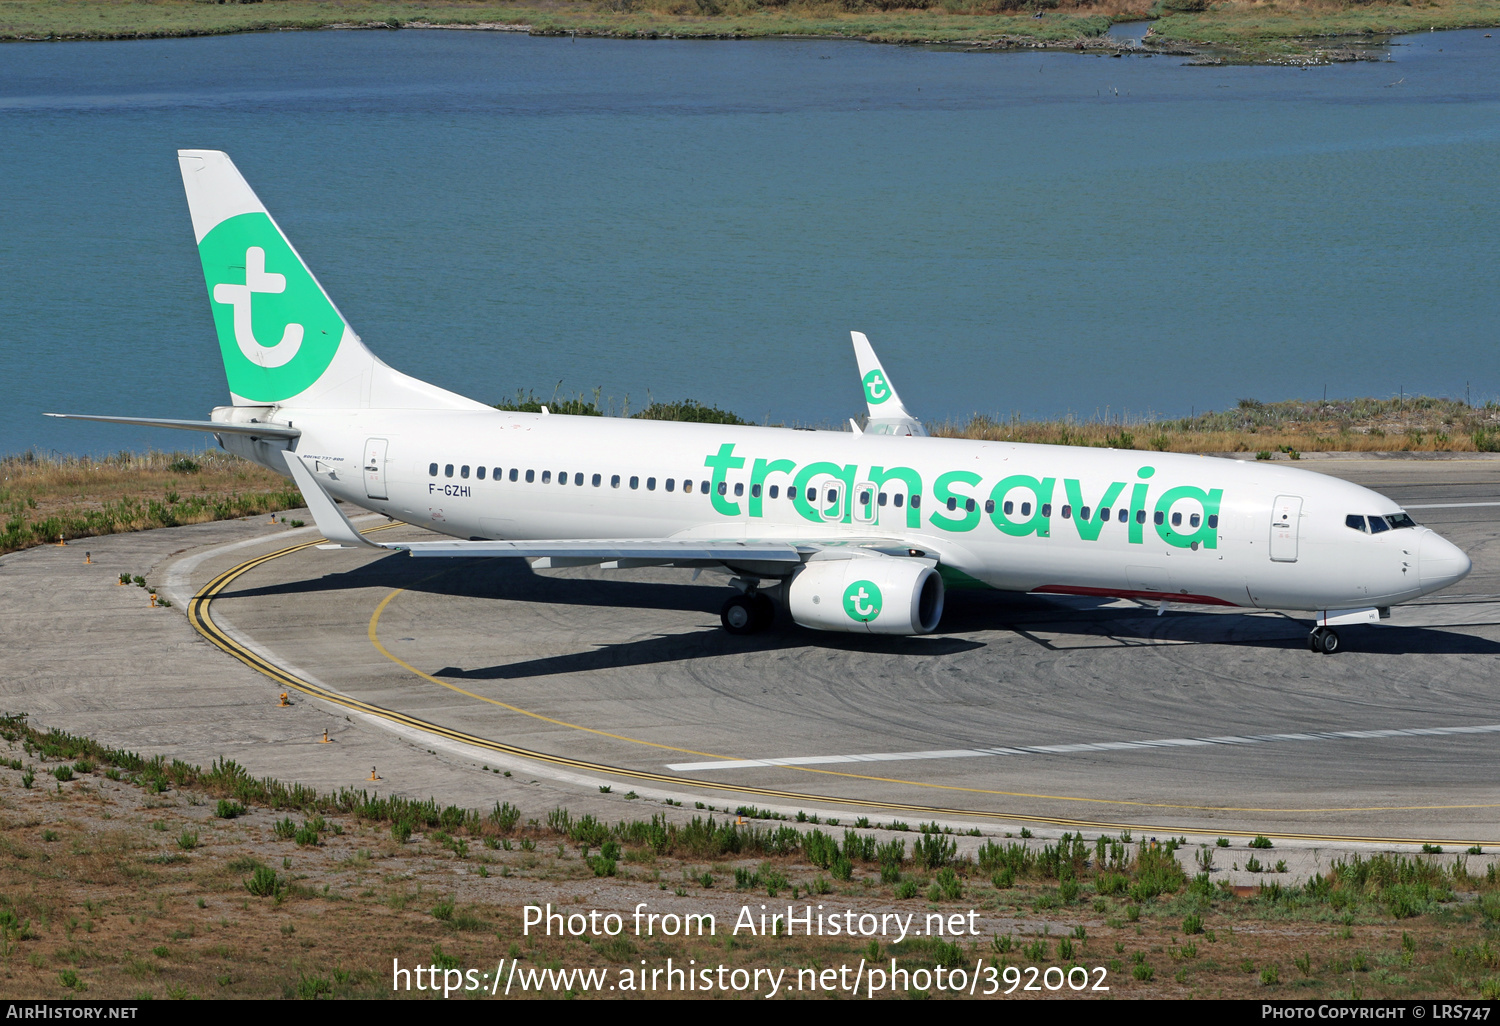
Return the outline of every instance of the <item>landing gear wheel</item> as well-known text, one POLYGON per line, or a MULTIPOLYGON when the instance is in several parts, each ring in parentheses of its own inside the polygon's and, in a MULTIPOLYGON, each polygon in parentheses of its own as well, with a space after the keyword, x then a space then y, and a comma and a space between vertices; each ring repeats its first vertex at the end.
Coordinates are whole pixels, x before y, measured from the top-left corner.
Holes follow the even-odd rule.
POLYGON ((1323 654, 1331 655, 1337 653, 1341 647, 1341 640, 1337 632, 1331 628, 1321 627, 1315 627, 1309 635, 1308 643, 1310 650, 1323 654))
POLYGON ((725 602, 721 609, 721 623, 730 634, 745 635, 755 632, 757 628, 756 606, 754 598, 742 595, 733 595, 725 602))
POLYGON ((776 612, 775 602, 767 596, 756 592, 750 599, 754 613, 753 622, 753 630, 757 632, 769 629, 774 623, 776 612))

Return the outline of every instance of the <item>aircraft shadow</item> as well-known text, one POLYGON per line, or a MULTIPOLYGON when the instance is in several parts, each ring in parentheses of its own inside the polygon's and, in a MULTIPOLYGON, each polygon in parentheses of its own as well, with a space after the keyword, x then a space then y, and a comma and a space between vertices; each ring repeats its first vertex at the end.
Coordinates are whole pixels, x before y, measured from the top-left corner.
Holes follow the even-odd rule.
MULTIPOLYGON (((1258 613, 1202 612, 1177 607, 1159 617, 1153 608, 1121 608, 1108 599, 1042 596, 977 590, 950 590, 941 627, 942 635, 914 638, 837 634, 798 628, 782 610, 773 629, 756 636, 728 636, 718 628, 609 645, 585 652, 486 668, 444 668, 435 675, 471 679, 505 679, 657 663, 692 658, 792 649, 846 650, 908 656, 940 656, 984 647, 984 642, 955 636, 1009 629, 1048 650, 1166 644, 1217 644, 1266 649, 1303 649, 1311 621, 1258 613)), ((433 595, 575 606, 693 611, 715 617, 728 589, 685 583, 631 581, 608 577, 554 577, 536 573, 521 559, 464 559, 426 561, 395 553, 357 568, 320 577, 222 592, 220 598, 275 597, 366 588, 399 588, 433 595)), ((1500 654, 1500 643, 1446 629, 1383 626, 1339 628, 1348 651, 1377 654, 1500 654)))

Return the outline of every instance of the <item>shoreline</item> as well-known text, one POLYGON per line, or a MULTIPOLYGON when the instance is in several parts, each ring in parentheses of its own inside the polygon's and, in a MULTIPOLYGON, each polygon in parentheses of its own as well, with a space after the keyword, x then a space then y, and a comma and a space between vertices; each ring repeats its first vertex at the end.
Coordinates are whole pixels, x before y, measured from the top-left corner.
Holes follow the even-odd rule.
POLYGON ((1040 49, 1094 54, 1186 57, 1192 65, 1264 64, 1302 66, 1385 59, 1391 37, 1421 30, 1500 27, 1500 0, 1460 0, 1419 10, 1394 3, 1329 13, 1309 7, 1269 8, 1235 0, 1203 10, 1201 0, 1165 0, 1149 7, 1131 0, 1086 7, 1050 7, 1042 0, 1036 12, 987 13, 962 6, 970 0, 949 0, 942 8, 862 9, 864 0, 843 0, 840 5, 727 8, 731 5, 699 1, 695 14, 677 13, 684 5, 672 3, 666 11, 649 9, 636 0, 541 4, 426 2, 275 0, 245 4, 208 4, 185 0, 148 3, 120 0, 62 4, 49 0, 0 1, 0 42, 67 42, 183 38, 252 32, 402 30, 521 32, 535 36, 629 39, 837 39, 897 45, 930 45, 996 52, 1040 49), (1140 40, 1108 35, 1112 24, 1151 20, 1151 34, 1140 40))

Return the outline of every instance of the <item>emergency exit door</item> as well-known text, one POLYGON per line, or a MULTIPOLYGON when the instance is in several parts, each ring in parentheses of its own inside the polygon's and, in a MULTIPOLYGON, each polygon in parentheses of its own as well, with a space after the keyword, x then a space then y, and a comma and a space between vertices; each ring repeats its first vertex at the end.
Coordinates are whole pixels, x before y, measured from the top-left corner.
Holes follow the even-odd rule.
POLYGON ((1280 562, 1295 562, 1298 558, 1298 535, 1302 498, 1294 496, 1278 496, 1273 506, 1270 533, 1270 560, 1280 562))
POLYGON ((368 498, 384 500, 388 498, 385 474, 388 440, 381 438, 372 438, 367 441, 364 451, 364 459, 363 470, 368 498))

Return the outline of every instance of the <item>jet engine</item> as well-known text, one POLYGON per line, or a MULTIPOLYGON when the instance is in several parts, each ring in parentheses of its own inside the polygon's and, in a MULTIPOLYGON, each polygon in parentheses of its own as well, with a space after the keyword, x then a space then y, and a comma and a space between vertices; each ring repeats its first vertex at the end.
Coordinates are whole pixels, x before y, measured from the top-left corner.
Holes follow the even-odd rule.
POLYGON ((810 561, 802 567, 786 586, 786 604, 794 620, 803 627, 832 631, 903 635, 925 634, 936 630, 943 611, 944 589, 942 578, 927 561, 900 557, 873 556, 810 561))

